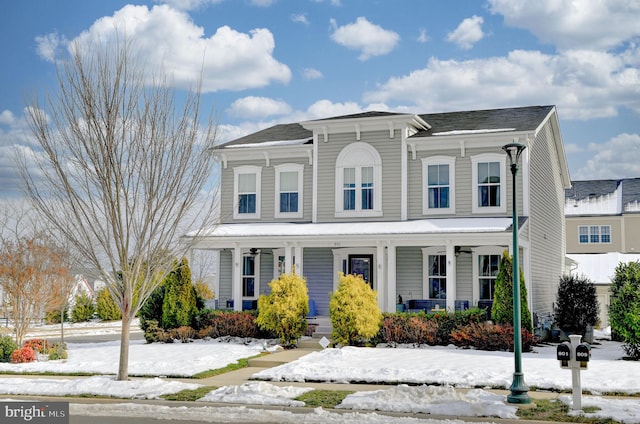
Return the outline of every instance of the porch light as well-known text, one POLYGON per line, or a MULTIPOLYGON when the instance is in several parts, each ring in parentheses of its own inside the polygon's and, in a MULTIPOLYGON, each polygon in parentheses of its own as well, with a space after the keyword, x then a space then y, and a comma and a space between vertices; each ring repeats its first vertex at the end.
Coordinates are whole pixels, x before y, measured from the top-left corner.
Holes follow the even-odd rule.
POLYGON ((515 404, 527 404, 531 403, 531 399, 528 394, 528 388, 525 383, 521 363, 522 348, 521 331, 521 311, 520 298, 519 275, 518 254, 519 250, 518 243, 518 226, 516 178, 518 170, 518 162, 522 153, 526 148, 526 146, 515 141, 505 145, 501 148, 507 153, 510 163, 510 168, 512 175, 512 226, 513 248, 513 269, 512 273, 513 281, 513 316, 514 338, 514 355, 515 369, 509 395, 507 395, 507 402, 515 404))

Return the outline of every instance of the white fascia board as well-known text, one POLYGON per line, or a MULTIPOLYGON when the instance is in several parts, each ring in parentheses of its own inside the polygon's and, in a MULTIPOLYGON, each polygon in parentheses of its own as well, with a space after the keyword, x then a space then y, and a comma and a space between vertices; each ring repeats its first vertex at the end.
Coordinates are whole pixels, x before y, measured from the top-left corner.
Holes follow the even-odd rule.
POLYGON ((427 130, 432 127, 417 115, 411 114, 404 114, 400 115, 349 118, 320 120, 301 122, 300 124, 306 129, 312 131, 321 131, 326 127, 329 134, 334 133, 347 133, 356 131, 356 124, 361 131, 389 130, 389 123, 393 123, 394 129, 402 129, 409 126, 427 130))
POLYGON ((460 147, 460 142, 464 142, 466 149, 471 148, 476 148, 495 147, 500 148, 504 145, 512 142, 516 139, 523 144, 528 144, 527 139, 529 132, 521 131, 510 131, 506 132, 489 132, 468 134, 450 135, 418 137, 412 137, 407 140, 407 144, 412 146, 417 151, 435 151, 456 149, 460 147))
POLYGON ((313 144, 260 147, 258 143, 252 147, 248 148, 226 148, 217 150, 216 153, 224 154, 228 160, 243 160, 264 159, 266 153, 271 158, 289 158, 310 157, 313 151, 313 144))

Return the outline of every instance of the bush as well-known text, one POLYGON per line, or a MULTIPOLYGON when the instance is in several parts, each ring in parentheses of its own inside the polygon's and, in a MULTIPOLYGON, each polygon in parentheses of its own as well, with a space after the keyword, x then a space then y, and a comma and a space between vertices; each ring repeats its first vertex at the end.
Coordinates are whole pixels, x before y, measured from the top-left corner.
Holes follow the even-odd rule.
POLYGON ((193 319, 197 312, 196 301, 196 291, 194 286, 191 281, 191 272, 186 257, 179 262, 175 261, 174 269, 166 276, 164 297, 162 309, 162 317, 161 324, 164 329, 168 329, 191 325, 193 319))
POLYGON ((262 331, 260 329, 256 322, 256 313, 248 311, 237 312, 206 310, 200 314, 196 320, 198 324, 196 328, 200 337, 204 338, 208 337, 213 338, 217 338, 226 336, 250 338, 275 338, 274 334, 262 331))
POLYGON ((91 319, 95 311, 93 300, 90 296, 83 292, 75 297, 75 303, 72 309, 71 317, 74 323, 87 321, 91 319))
MULTIPOLYGON (((454 345, 464 348, 473 348, 481 350, 496 351, 513 351, 514 333, 513 326, 509 324, 496 324, 485 322, 479 322, 454 330, 451 335, 451 340, 454 345)), ((521 329, 522 350, 526 352, 531 350, 535 343, 535 338, 531 332, 524 328, 521 329)))
POLYGON ((162 320, 162 314, 165 288, 163 283, 154 290, 139 311, 140 325, 142 330, 146 333, 151 321, 155 321, 154 327, 158 327, 162 320))
POLYGON ((197 335, 196 331, 192 328, 188 326, 183 326, 175 329, 172 329, 169 333, 169 337, 173 340, 178 340, 183 343, 191 342, 195 339, 197 335))
POLYGON ((340 274, 340 283, 336 292, 332 293, 329 305, 329 310, 332 327, 332 339, 335 344, 350 345, 358 345, 372 338, 378 333, 382 319, 382 314, 377 302, 377 294, 360 276, 340 274))
POLYGON ((636 360, 640 360, 640 262, 635 261, 626 264, 621 263, 617 266, 615 272, 611 287, 611 303, 609 311, 609 317, 612 329, 612 333, 618 339, 623 342, 623 348, 630 358, 636 360))
MULTIPOLYGON (((48 311, 45 315, 45 323, 48 324, 60 324, 61 322, 61 314, 60 310, 51 310, 53 311, 48 311)), ((69 317, 68 318, 68 313, 65 309, 64 314, 64 318, 65 322, 68 321, 69 317)))
POLYGON ((595 285, 585 276, 566 275, 561 277, 559 282, 554 311, 554 323, 563 331, 570 334, 578 334, 584 337, 589 326, 595 326, 598 321, 599 309, 595 285))
POLYGON ((379 332, 376 338, 377 342, 385 343, 391 345, 399 344, 428 345, 436 345, 437 323, 433 319, 428 319, 422 314, 396 314, 385 316, 382 321, 379 332))
POLYGON ((122 314, 120 309, 117 305, 110 293, 106 287, 99 291, 97 296, 96 303, 96 311, 97 315, 101 320, 106 321, 114 321, 122 319, 122 314))
POLYGON ((49 353, 50 347, 48 341, 44 339, 31 339, 24 342, 23 347, 29 347, 33 349, 34 351, 36 350, 40 353, 44 354, 48 354, 49 353))
MULTIPOLYGON (((505 250, 500 261, 498 274, 496 278, 495 285, 494 298, 491 311, 491 317, 494 322, 500 324, 513 324, 513 265, 512 256, 505 250)), ((519 279, 521 318, 521 328, 527 329, 531 333, 533 330, 532 319, 530 311, 528 307, 528 299, 524 275, 521 269, 519 271, 519 279)))
POLYGON ((66 347, 66 343, 54 343, 49 350, 49 360, 56 360, 67 359, 68 357, 67 349, 66 347))
POLYGON ((25 363, 32 362, 36 360, 36 356, 35 352, 32 348, 28 347, 24 347, 15 350, 11 355, 11 363, 17 364, 20 363, 25 363))
POLYGON ((280 342, 286 346, 293 345, 304 335, 307 327, 306 317, 309 312, 308 303, 309 299, 305 278, 294 273, 280 275, 278 280, 272 280, 269 284, 271 291, 268 296, 261 295, 258 300, 258 315, 256 322, 261 329, 273 332, 278 335, 280 342))
POLYGON ((0 362, 11 362, 11 356, 18 346, 12 337, 8 336, 2 336, 0 339, 0 362))

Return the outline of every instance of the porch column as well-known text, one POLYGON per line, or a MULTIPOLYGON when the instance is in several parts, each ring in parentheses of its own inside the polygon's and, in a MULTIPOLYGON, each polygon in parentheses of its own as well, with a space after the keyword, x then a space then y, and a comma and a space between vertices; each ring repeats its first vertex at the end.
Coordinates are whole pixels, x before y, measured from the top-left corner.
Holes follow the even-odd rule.
POLYGON ((396 276, 397 269, 396 268, 396 245, 386 245, 387 255, 387 298, 388 304, 387 312, 395 312, 396 310, 397 297, 396 288, 397 281, 396 276))
POLYGON ((456 289, 456 265, 455 246, 449 240, 446 245, 446 307, 447 311, 455 311, 455 301, 457 296, 456 289))
POLYGON ((385 261, 385 249, 382 244, 378 244, 376 248, 376 273, 375 278, 377 281, 377 290, 378 304, 382 312, 383 311, 387 311, 387 281, 385 261))
POLYGON ((234 311, 242 311, 242 267, 243 257, 242 252, 240 247, 235 247, 233 251, 233 256, 232 260, 233 262, 232 285, 232 295, 234 303, 234 311))
POLYGON ((297 275, 303 276, 303 248, 299 246, 295 246, 294 249, 294 257, 296 258, 295 271, 297 275))
POLYGON ((292 261, 293 255, 292 250, 293 250, 292 246, 287 244, 284 248, 285 256, 285 273, 289 274, 290 273, 292 272, 292 261))

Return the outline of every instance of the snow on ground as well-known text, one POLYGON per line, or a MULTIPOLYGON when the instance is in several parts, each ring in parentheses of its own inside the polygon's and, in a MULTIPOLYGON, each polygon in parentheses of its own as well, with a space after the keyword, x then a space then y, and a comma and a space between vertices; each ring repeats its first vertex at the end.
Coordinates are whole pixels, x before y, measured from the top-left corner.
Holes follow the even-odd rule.
MULTIPOLYGON (((509 387, 513 371, 513 353, 491 352, 457 349, 450 347, 400 348, 362 348, 346 347, 341 349, 327 349, 309 354, 295 361, 254 374, 259 380, 401 383, 411 383, 416 385, 391 385, 375 391, 361 391, 347 397, 338 409, 351 409, 476 416, 513 417, 516 408, 503 402, 505 397, 481 388, 486 386, 509 387), (456 390, 455 386, 478 389, 466 391, 456 390), (428 386, 423 383, 439 383, 441 387, 428 386)), ((188 343, 156 344, 132 343, 130 354, 130 373, 151 376, 176 375, 189 376, 201 371, 223 367, 264 350, 261 340, 246 344, 242 338, 223 342, 219 340, 188 343)), ((197 380, 188 384, 165 378, 139 378, 120 383, 112 376, 76 377, 7 377, 0 378, 0 395, 30 394, 63 395, 87 393, 127 398, 155 398, 163 394, 198 387, 197 380)), ((213 422, 223 414, 226 422, 234 422, 233 416, 238 415, 237 422, 398 422, 414 422, 401 417, 396 421, 379 413, 347 412, 339 413, 318 409, 304 415, 283 411, 255 411, 250 408, 238 407, 218 408, 204 406, 191 408, 170 408, 171 419, 191 419, 213 422)), ((639 393, 640 363, 621 360, 624 354, 619 343, 604 340, 593 346, 589 369, 581 373, 583 389, 596 393, 612 392, 639 393)), ((37 372, 41 371, 115 373, 118 354, 118 341, 104 343, 68 344, 69 358, 65 361, 36 362, 29 364, 1 364, 0 372, 37 372)), ((282 387, 263 381, 252 381, 239 386, 222 387, 211 392, 200 400, 217 403, 230 402, 237 404, 295 406, 299 388, 282 387)), ((555 357, 555 346, 539 346, 532 352, 523 354, 523 370, 527 384, 542 389, 571 389, 571 371, 560 369, 555 357)), ((584 396, 583 406, 597 405, 602 410, 591 413, 629 423, 640 423, 640 402, 637 397, 632 399, 615 399, 598 396, 584 396)), ((119 408, 128 416, 139 413, 143 416, 154 408, 158 415, 166 414, 159 406, 149 405, 120 404, 83 406, 73 404, 71 411, 77 415, 114 415, 119 408)), ((571 396, 560 398, 570 404, 571 396)))

